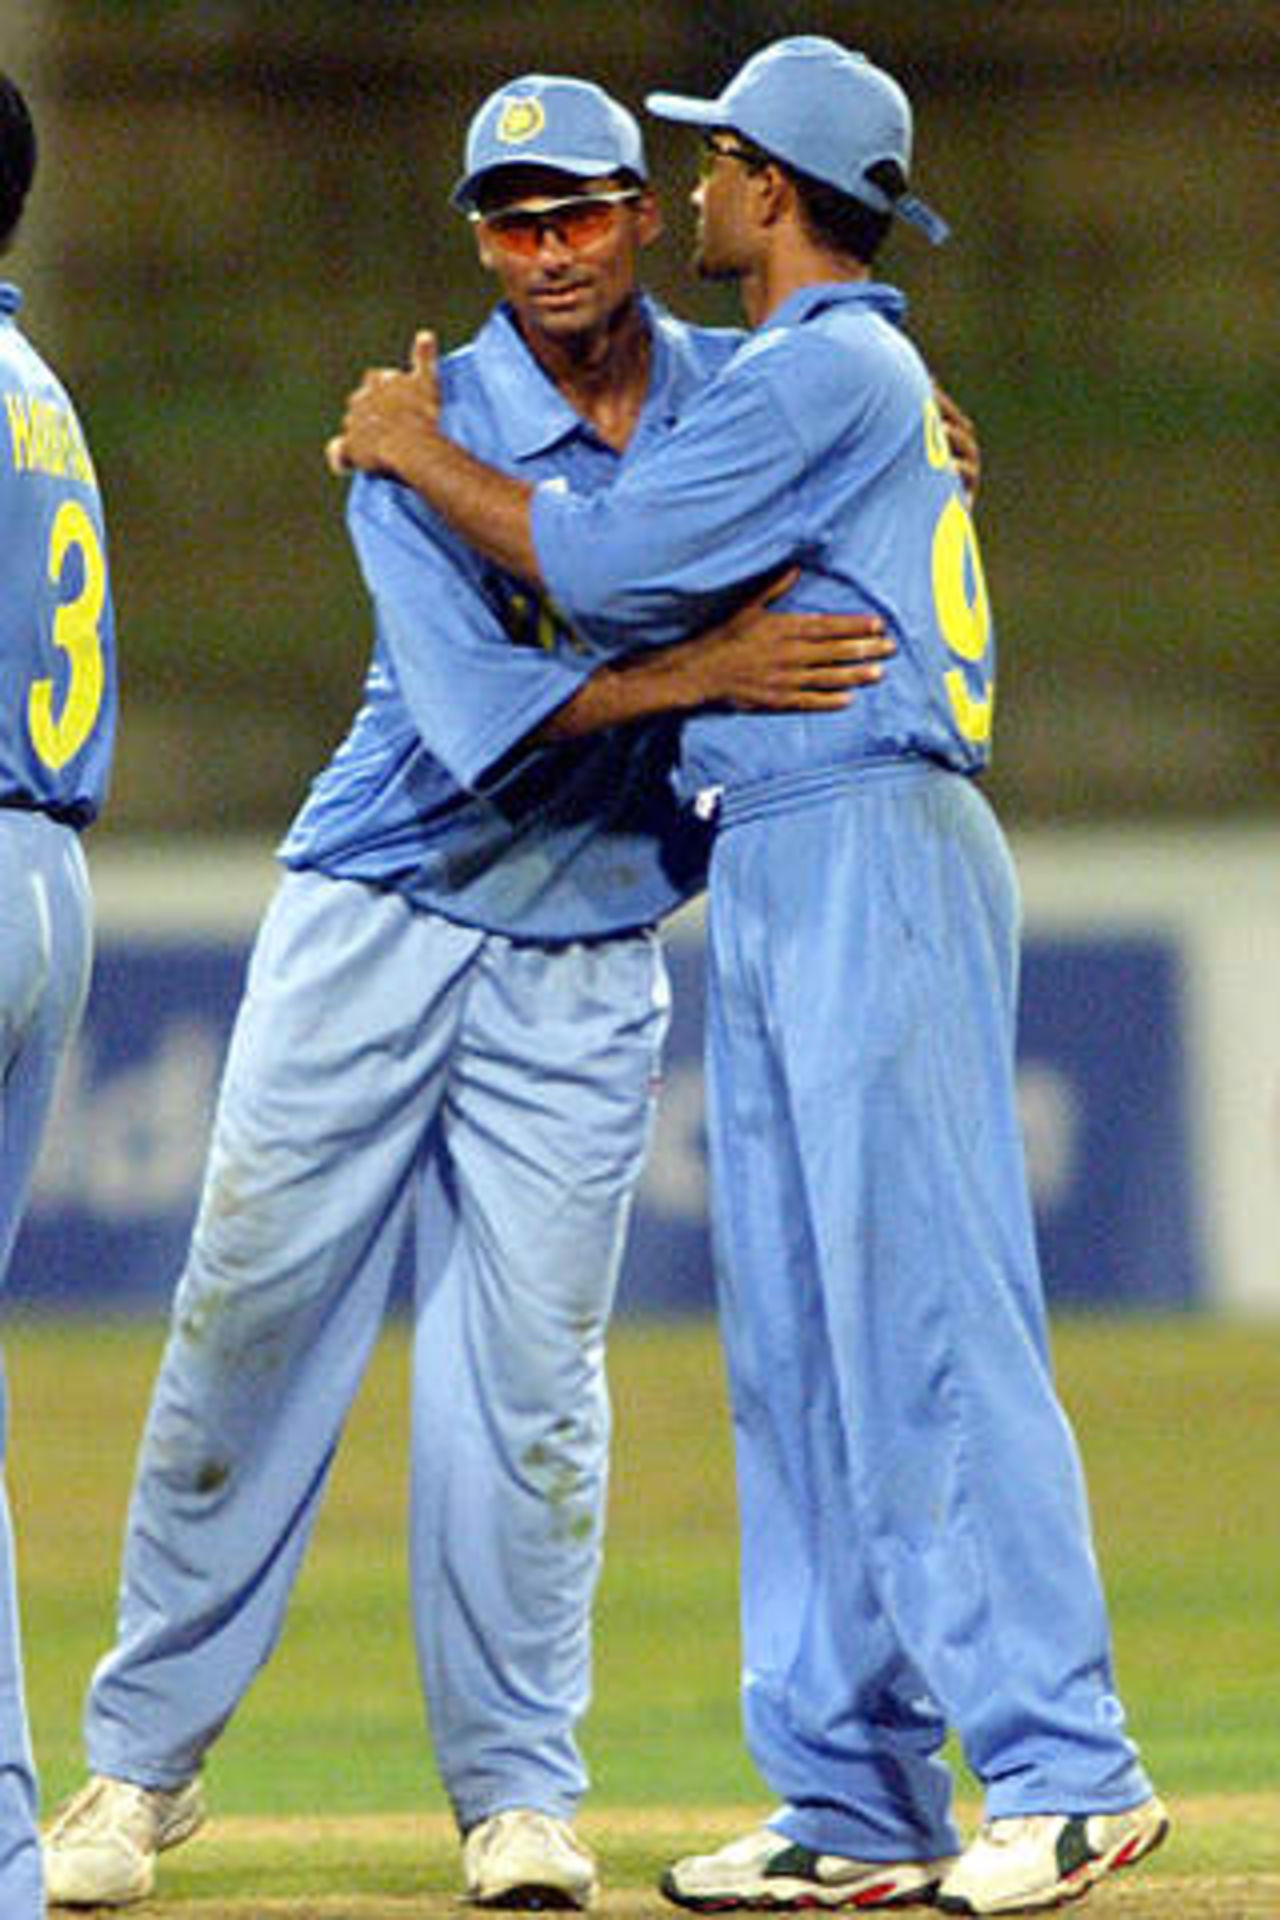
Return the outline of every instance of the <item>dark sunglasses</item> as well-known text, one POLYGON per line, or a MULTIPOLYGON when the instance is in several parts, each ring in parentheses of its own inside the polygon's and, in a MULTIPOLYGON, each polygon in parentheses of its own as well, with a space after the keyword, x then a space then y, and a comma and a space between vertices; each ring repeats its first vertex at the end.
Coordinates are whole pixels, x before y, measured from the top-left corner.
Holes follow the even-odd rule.
POLYGON ((642 192, 638 187, 556 199, 537 208, 514 208, 489 214, 473 211, 469 216, 474 223, 481 224, 503 250, 528 259, 536 256, 548 231, 573 251, 580 250, 605 236, 615 225, 618 207, 638 201, 642 192))

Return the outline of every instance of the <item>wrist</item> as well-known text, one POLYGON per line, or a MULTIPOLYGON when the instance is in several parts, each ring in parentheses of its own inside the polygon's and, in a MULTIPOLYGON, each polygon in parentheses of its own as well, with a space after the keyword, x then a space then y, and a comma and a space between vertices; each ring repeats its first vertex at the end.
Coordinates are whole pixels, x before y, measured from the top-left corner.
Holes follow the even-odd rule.
POLYGON ((416 488, 428 481, 438 466, 441 447, 449 444, 434 423, 424 424, 418 420, 398 428, 388 439, 382 450, 385 464, 394 476, 410 487, 416 488))
POLYGON ((649 656, 649 664, 656 688, 660 689, 663 711, 692 711, 705 704, 710 696, 709 688, 703 684, 699 674, 700 658, 697 645, 682 644, 658 650, 649 656))

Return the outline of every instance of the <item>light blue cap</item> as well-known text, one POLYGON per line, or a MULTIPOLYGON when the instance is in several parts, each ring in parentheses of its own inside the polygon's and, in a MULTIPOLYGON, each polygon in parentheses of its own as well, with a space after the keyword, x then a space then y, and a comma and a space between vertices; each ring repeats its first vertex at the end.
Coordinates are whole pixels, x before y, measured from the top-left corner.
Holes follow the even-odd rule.
POLYGON ((455 206, 470 207, 480 180, 495 169, 516 165, 540 166, 587 178, 609 174, 625 169, 646 181, 648 176, 641 132, 634 116, 593 83, 570 77, 532 73, 515 78, 488 98, 473 117, 467 137, 464 173, 450 196, 455 206))
POLYGON ((780 39, 756 53, 716 99, 709 100, 662 92, 648 94, 645 106, 657 117, 699 126, 733 129, 774 157, 882 212, 896 214, 921 228, 936 245, 950 232, 940 216, 909 192, 892 197, 868 177, 868 169, 885 160, 897 162, 905 179, 909 172, 913 131, 911 105, 898 82, 863 56, 823 36, 805 35, 780 39))

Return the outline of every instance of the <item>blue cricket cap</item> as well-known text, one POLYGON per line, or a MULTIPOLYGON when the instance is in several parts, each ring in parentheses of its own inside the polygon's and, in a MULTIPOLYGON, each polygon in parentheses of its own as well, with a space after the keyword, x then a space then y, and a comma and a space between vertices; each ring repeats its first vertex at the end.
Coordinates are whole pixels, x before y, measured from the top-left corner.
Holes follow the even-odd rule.
POLYGON ((516 165, 541 166, 586 178, 627 170, 646 181, 648 174, 641 133, 634 116, 593 83, 569 77, 534 73, 518 77, 490 96, 475 114, 467 136, 464 173, 450 195, 454 205, 468 208, 483 177, 500 168, 516 165))
POLYGON ((780 39, 753 55, 717 99, 709 100, 662 92, 648 94, 645 105, 657 117, 704 127, 733 129, 776 158, 881 212, 893 213, 919 227, 935 245, 945 240, 950 229, 940 216, 911 193, 890 194, 869 177, 869 170, 885 160, 897 163, 904 181, 909 173, 913 127, 910 103, 898 82, 863 56, 823 36, 805 35, 780 39))

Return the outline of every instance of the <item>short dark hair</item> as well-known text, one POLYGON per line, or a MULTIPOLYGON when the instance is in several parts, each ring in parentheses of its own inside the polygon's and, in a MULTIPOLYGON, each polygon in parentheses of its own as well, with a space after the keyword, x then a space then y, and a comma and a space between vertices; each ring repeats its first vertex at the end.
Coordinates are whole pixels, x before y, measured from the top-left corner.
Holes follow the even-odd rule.
POLYGON ((20 221, 35 171, 37 147, 34 125, 24 97, 16 82, 8 75, 0 71, 0 251, 7 247, 20 221))
MULTIPOLYGON (((893 214, 879 211, 841 189, 816 178, 731 129, 741 146, 739 157, 752 172, 771 164, 784 172, 796 188, 802 219, 811 239, 828 249, 870 265, 891 228, 893 214)), ((894 200, 906 190, 906 179, 898 162, 888 158, 867 169, 868 182, 894 200)))
MULTIPOLYGON (((802 219, 812 239, 831 250, 869 265, 875 258, 892 227, 893 213, 880 211, 848 193, 791 167, 786 167, 797 189, 802 219)), ((868 170, 873 184, 893 199, 905 191, 906 182, 898 163, 889 159, 868 170), (886 173, 891 169, 895 179, 875 177, 886 173)))

